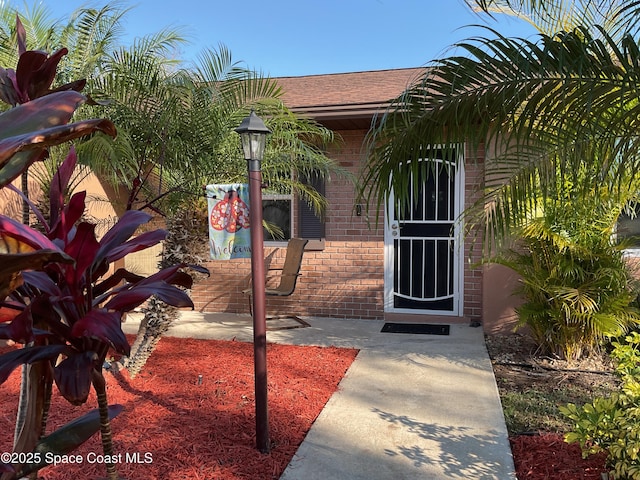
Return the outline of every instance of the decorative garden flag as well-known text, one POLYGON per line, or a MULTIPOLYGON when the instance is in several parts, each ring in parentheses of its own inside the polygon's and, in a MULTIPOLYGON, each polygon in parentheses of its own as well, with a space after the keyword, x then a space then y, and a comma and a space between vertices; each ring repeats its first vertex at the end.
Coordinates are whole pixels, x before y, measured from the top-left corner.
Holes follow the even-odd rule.
POLYGON ((249 220, 249 189, 248 184, 215 184, 206 186, 206 192, 208 199, 209 234, 210 254, 211 258, 215 260, 225 260, 237 258, 251 258, 249 220))

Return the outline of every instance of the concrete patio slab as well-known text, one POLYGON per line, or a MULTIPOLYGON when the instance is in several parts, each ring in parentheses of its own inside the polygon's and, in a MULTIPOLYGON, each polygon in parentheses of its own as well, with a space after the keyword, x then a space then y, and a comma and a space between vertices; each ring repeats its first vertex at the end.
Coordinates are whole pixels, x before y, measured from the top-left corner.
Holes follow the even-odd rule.
MULTIPOLYGON (((383 321, 303 317, 309 327, 275 329, 267 332, 268 342, 302 345, 314 345, 359 348, 360 352, 334 394, 317 419, 280 480, 429 479, 516 479, 514 466, 498 392, 481 328, 452 324, 449 335, 435 335, 380 333, 383 321)), ((251 342, 253 337, 251 319, 248 315, 183 313, 167 335, 182 337, 223 339, 251 342)), ((126 333, 135 333, 140 318, 134 315, 122 325, 126 333)), ((295 325, 285 320, 280 325, 295 325)))

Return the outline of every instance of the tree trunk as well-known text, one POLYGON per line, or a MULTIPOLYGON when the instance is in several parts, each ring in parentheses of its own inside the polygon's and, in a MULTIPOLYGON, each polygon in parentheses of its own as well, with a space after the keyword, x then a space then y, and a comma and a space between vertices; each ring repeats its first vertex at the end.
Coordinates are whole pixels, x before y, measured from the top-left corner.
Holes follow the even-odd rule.
MULTIPOLYGON (((23 370, 19 406, 17 416, 13 452, 32 452, 42 435, 50 403, 52 375, 50 363, 43 361, 32 364, 24 365, 23 370)), ((37 472, 29 476, 29 478, 37 478, 37 472)))
POLYGON ((140 326, 136 340, 133 344, 130 356, 124 361, 124 366, 128 371, 131 378, 134 378, 141 370, 154 350, 161 337, 169 328, 178 316, 178 309, 163 302, 154 297, 150 299, 148 306, 145 310, 145 314, 140 326))
MULTIPOLYGON (((108 403, 106 391, 106 383, 101 371, 94 369, 92 381, 97 396, 100 418, 101 439, 104 455, 109 458, 113 458, 113 448, 112 437, 108 407, 108 403)), ((105 462, 108 480, 119 480, 115 463, 111 462, 105 462)))
MULTIPOLYGON (((181 263, 188 264, 200 264, 208 259, 209 253, 207 240, 208 230, 208 218, 206 204, 196 204, 188 204, 175 215, 166 219, 168 235, 164 243, 162 255, 158 265, 160 269, 181 263)), ((154 350, 161 337, 169 328, 178 317, 178 309, 152 297, 144 311, 144 317, 141 323, 129 357, 123 360, 123 366, 127 368, 130 376, 134 378, 141 370, 154 350)))
MULTIPOLYGON (((27 199, 29 196, 28 180, 29 178, 28 173, 28 169, 22 173, 21 180, 21 186, 22 192, 27 199)), ((23 198, 22 203, 22 223, 29 226, 30 216, 30 212, 29 205, 23 198)))

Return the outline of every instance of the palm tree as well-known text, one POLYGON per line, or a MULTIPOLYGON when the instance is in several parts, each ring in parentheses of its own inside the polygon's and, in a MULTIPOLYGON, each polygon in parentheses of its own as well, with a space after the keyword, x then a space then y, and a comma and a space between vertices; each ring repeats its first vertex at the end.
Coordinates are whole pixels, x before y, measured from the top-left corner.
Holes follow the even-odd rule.
MULTIPOLYGON (((607 184, 596 188, 589 194, 572 190, 581 186, 563 182, 558 174, 556 191, 544 204, 537 215, 533 215, 517 232, 515 248, 503 251, 489 261, 507 266, 519 274, 521 280, 517 290, 524 302, 516 308, 519 327, 527 326, 530 333, 542 353, 554 355, 572 361, 588 355, 601 353, 601 346, 611 337, 618 337, 640 322, 640 312, 633 305, 640 292, 639 285, 628 267, 624 252, 627 241, 612 242, 611 235, 625 206, 610 197, 607 184)), ((635 186, 633 191, 622 197, 637 199, 637 182, 632 182, 635 186)))
MULTIPOLYGON (((65 47, 69 51, 62 59, 56 75, 56 84, 61 85, 81 79, 89 79, 97 74, 107 58, 108 52, 113 49, 122 33, 120 22, 126 11, 118 8, 116 4, 106 6, 100 9, 80 9, 73 13, 67 24, 52 18, 49 10, 43 4, 37 4, 30 8, 26 6, 23 12, 4 3, 0 7, 0 65, 17 65, 19 50, 18 36, 16 30, 16 15, 20 17, 25 34, 27 47, 48 52, 53 52, 65 47)), ((29 174, 25 171, 22 176, 22 192, 29 197, 29 174)), ((29 209, 27 203, 23 201, 23 223, 29 223, 29 209)), ((54 157, 61 161, 67 153, 56 154, 54 148, 54 157)))
POLYGON ((568 2, 564 1, 520 0, 464 0, 473 9, 482 11, 492 15, 497 13, 520 18, 525 20, 541 32, 551 34, 561 31, 570 31, 579 26, 589 28, 593 36, 599 36, 599 29, 593 27, 600 26, 612 36, 617 38, 625 33, 630 33, 635 36, 638 27, 635 17, 638 12, 638 2, 626 0, 581 0, 568 2))
MULTIPOLYGON (((123 84, 123 75, 105 75, 99 83, 104 94, 122 92, 122 98, 112 98, 113 117, 119 125, 136 126, 131 136, 126 129, 119 151, 130 154, 128 161, 119 163, 133 165, 136 169, 127 208, 152 208, 165 214, 170 234, 164 247, 160 265, 180 258, 183 263, 200 263, 206 260, 206 210, 197 200, 205 183, 243 181, 246 176, 246 164, 240 152, 238 137, 234 130, 251 107, 268 117, 267 122, 273 133, 263 163, 264 180, 271 188, 283 193, 297 192, 319 212, 324 209, 325 199, 314 189, 302 181, 312 173, 325 177, 335 174, 344 174, 343 170, 323 153, 322 147, 335 140, 333 134, 312 121, 296 117, 279 101, 281 91, 274 81, 233 62, 230 52, 221 45, 218 51, 206 50, 193 70, 170 70, 155 56, 139 58, 140 51, 135 48, 118 56, 125 64, 114 66, 114 71, 129 72, 134 78, 143 66, 144 78, 154 80, 138 84, 130 80, 123 84), (184 215, 185 209, 194 212, 193 217, 184 215)), ((177 310, 152 299, 149 303, 130 358, 125 362, 131 376, 135 376, 144 364, 162 335, 176 318, 177 310)))
MULTIPOLYGON (((333 134, 312 121, 295 117, 279 100, 281 93, 276 83, 232 60, 230 52, 222 45, 216 50, 204 50, 195 66, 185 69, 175 55, 185 41, 179 30, 169 29, 138 39, 130 46, 120 46, 121 21, 127 11, 112 3, 101 9, 79 9, 63 28, 57 22, 42 30, 52 31, 50 43, 71 46, 69 57, 61 66, 63 77, 83 74, 87 79, 86 92, 99 104, 100 114, 110 118, 119 130, 115 141, 95 137, 77 146, 80 161, 91 166, 98 176, 127 191, 119 210, 150 209, 169 218, 185 203, 185 198, 196 198, 201 192, 201 186, 211 180, 229 182, 244 178, 246 168, 234 130, 251 107, 269 118, 269 125, 273 133, 263 166, 264 181, 282 193, 297 193, 319 212, 325 207, 325 199, 302 180, 312 174, 324 177, 345 172, 323 154, 323 147, 334 140, 333 134)), ((174 251, 186 250, 181 246, 174 251)), ((170 219, 168 225, 177 223, 170 219)), ((169 252, 165 257, 174 258, 169 252)))
MULTIPOLYGON (((409 161, 421 157, 421 150, 431 145, 467 144, 472 151, 482 148, 496 153, 485 159, 485 183, 478 188, 478 201, 462 214, 469 230, 482 238, 486 258, 520 268, 529 301, 520 311, 520 320, 529 323, 541 345, 577 357, 607 335, 618 334, 639 321, 637 314, 605 316, 605 309, 625 311, 635 295, 624 280, 608 299, 601 288, 611 280, 596 281, 605 271, 611 273, 611 267, 625 268, 611 242, 611 222, 607 232, 601 229, 593 214, 608 220, 637 203, 640 181, 638 177, 640 138, 639 96, 640 52, 634 35, 639 27, 638 2, 599 1, 565 2, 490 0, 476 2, 486 11, 511 11, 539 26, 541 31, 535 40, 505 38, 493 30, 487 30, 491 37, 462 41, 453 56, 433 61, 423 78, 405 92, 381 119, 379 126, 370 132, 370 156, 360 193, 381 203, 391 191, 398 192, 400 206, 407 202, 408 184, 420 178, 420 170, 436 168, 435 162, 409 161), (514 237, 522 237, 516 257, 505 248, 514 237), (554 272, 550 272, 547 261, 553 255, 554 272), (596 244, 600 255, 589 253, 596 244), (508 256, 495 259, 496 252, 508 256), (600 235, 600 243, 592 243, 600 235)), ((615 278, 628 279, 625 272, 615 278)))
POLYGON ((51 14, 45 5, 39 4, 21 11, 3 2, 0 6, 0 65, 16 65, 19 57, 18 48, 18 38, 16 32, 16 15, 19 14, 26 36, 27 46, 49 52, 55 51, 59 46, 58 42, 61 29, 55 21, 51 18, 51 14))
MULTIPOLYGON (((324 198, 314 189, 301 180, 312 172, 324 176, 343 171, 324 154, 322 147, 334 140, 333 134, 312 121, 295 117, 279 100, 281 93, 275 81, 264 77, 234 61, 226 47, 205 50, 192 68, 186 69, 170 56, 182 39, 162 33, 138 39, 131 47, 117 49, 89 87, 94 99, 108 101, 106 114, 118 126, 119 134, 114 143, 98 137, 86 143, 80 150, 90 158, 103 160, 92 167, 104 178, 109 176, 113 184, 126 186, 129 193, 121 209, 150 209, 165 216, 170 235, 165 244, 159 266, 177 259, 184 263, 203 263, 208 253, 195 245, 206 245, 206 221, 196 207, 205 183, 241 181, 246 175, 246 165, 240 152, 238 137, 234 130, 251 107, 267 117, 273 135, 263 163, 264 180, 280 192, 297 192, 320 212, 324 206, 324 198), (184 216, 185 209, 194 212, 194 218, 184 216)), ((132 377, 142 367, 162 335, 177 316, 177 310, 152 299, 149 304, 130 358, 126 363, 132 377)))
MULTIPOLYGON (((527 219, 537 206, 553 193, 557 173, 581 188, 574 191, 587 196, 595 183, 608 185, 607 192, 623 203, 640 162, 639 148, 638 83, 640 52, 633 34, 638 28, 637 2, 585 1, 580 3, 595 11, 605 3, 611 5, 611 11, 601 12, 599 18, 606 18, 607 26, 583 24, 566 31, 539 34, 535 40, 505 38, 493 30, 487 30, 492 38, 477 38, 458 43, 456 55, 433 61, 422 79, 406 91, 382 117, 378 126, 370 132, 370 154, 360 193, 380 204, 391 191, 400 192, 399 202, 406 201, 407 184, 422 168, 435 168, 428 162, 408 162, 423 146, 468 143, 472 149, 481 146, 498 153, 485 161, 486 183, 481 186, 480 201, 466 212, 467 226, 486 225, 482 232, 486 248, 497 245, 527 219)), ((566 2, 478 0, 478 4, 487 9, 498 6, 529 7, 530 18, 550 18, 551 4, 563 6, 566 2)), ((590 10, 590 14, 574 15, 574 21, 585 21, 597 15, 590 10)))

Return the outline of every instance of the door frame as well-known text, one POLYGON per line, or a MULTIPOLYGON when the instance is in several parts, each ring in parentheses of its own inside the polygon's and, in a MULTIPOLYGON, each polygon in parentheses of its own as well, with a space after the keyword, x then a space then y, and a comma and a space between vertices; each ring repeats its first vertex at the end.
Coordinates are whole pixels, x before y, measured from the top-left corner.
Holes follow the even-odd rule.
POLYGON ((452 311, 399 308, 394 306, 394 239, 392 225, 395 221, 392 217, 395 211, 394 204, 395 197, 392 190, 389 196, 386 205, 384 228, 384 313, 395 314, 407 314, 437 316, 454 316, 459 317, 463 316, 464 308, 464 238, 462 225, 460 221, 460 214, 464 211, 465 194, 464 145, 458 145, 458 158, 456 170, 454 202, 454 210, 456 218, 454 222, 454 260, 455 264, 454 269, 454 296, 453 307, 452 311))

